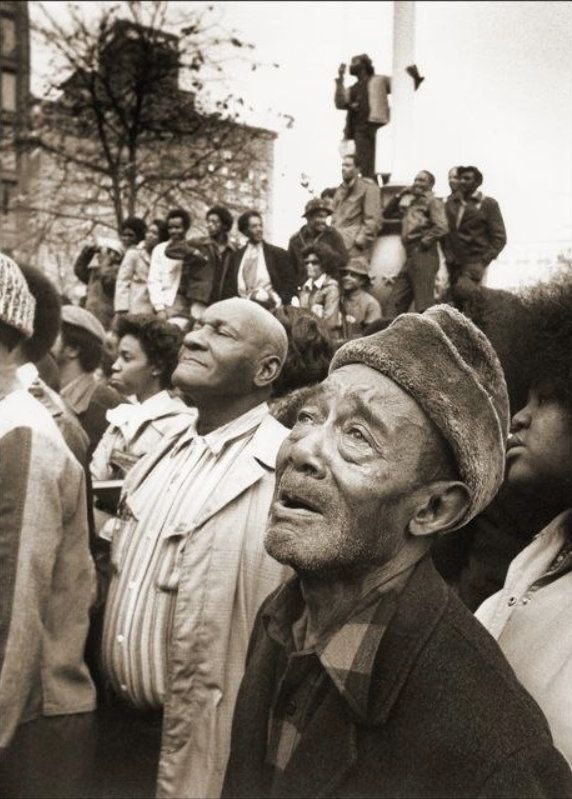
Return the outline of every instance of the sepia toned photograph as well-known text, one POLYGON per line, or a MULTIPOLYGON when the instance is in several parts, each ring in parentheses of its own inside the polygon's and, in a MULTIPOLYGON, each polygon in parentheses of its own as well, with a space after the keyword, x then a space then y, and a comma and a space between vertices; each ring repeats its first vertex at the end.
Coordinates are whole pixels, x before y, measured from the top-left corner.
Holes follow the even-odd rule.
POLYGON ((572 562, 572 0, 0 0, 0 799, 572 799, 572 562))

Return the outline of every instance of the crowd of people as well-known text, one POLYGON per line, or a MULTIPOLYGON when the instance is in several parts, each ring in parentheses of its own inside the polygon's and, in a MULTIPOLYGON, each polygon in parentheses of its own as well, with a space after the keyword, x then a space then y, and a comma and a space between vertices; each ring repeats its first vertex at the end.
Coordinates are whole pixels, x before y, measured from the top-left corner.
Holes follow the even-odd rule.
POLYGON ((483 176, 476 167, 454 167, 449 174, 450 196, 442 201, 433 192, 435 177, 424 169, 382 209, 379 186, 359 174, 352 155, 342 162, 342 185, 307 202, 303 224, 285 250, 265 241, 262 215, 250 209, 236 223, 247 244, 235 248, 230 210, 215 205, 206 214, 208 237, 192 238, 190 214, 176 207, 162 220, 126 219, 118 235, 84 246, 73 268, 88 290, 82 307, 63 299, 43 272, 0 253, 0 794, 9 797, 124 797, 475 796, 572 797, 572 708, 569 687, 572 652, 565 599, 572 573, 572 281, 565 275, 521 295, 485 288, 484 272, 507 242, 499 204, 479 191, 483 176), (387 219, 398 221, 406 257, 384 310, 371 292, 371 256, 377 235, 387 219), (450 283, 439 304, 434 293, 441 248, 450 283))
POLYGON ((360 176, 353 154, 342 158, 342 184, 336 189, 327 189, 307 202, 304 212, 305 224, 290 238, 287 250, 265 241, 262 216, 252 209, 240 215, 236 225, 246 244, 237 248, 232 238, 233 216, 227 208, 214 205, 206 214, 207 237, 192 237, 189 212, 178 207, 169 211, 165 221, 157 219, 148 224, 135 216, 124 221, 117 239, 102 239, 84 246, 74 266, 75 275, 87 286, 86 306, 108 330, 125 313, 149 313, 187 329, 214 302, 236 296, 252 299, 271 310, 286 304, 309 309, 325 321, 335 338, 342 341, 364 333, 368 325, 384 316, 393 317, 413 306, 421 313, 436 302, 436 278, 440 262, 439 245, 447 266, 450 291, 456 291, 458 301, 481 283, 489 265, 506 245, 506 231, 497 201, 479 191, 484 177, 477 167, 453 167, 448 174, 451 194, 445 201, 434 195, 435 176, 424 169, 382 208, 380 190, 374 181, 360 176), (399 220, 406 257, 384 309, 371 292, 370 264, 375 241, 388 220, 399 220))

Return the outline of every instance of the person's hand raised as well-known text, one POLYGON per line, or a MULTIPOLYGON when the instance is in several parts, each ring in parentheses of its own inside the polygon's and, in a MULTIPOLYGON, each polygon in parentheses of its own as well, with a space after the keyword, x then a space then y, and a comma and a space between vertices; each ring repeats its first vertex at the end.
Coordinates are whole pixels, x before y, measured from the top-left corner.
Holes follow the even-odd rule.
POLYGON ((342 62, 339 66, 338 71, 338 77, 343 78, 345 74, 346 68, 346 64, 342 62))

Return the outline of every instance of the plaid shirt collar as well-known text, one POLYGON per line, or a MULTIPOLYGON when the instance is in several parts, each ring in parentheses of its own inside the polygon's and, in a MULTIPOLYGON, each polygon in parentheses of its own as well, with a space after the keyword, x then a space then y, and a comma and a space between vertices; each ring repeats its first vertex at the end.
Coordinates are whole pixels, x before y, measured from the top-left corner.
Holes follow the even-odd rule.
POLYGON ((300 655, 316 654, 325 670, 341 695, 358 717, 365 722, 371 721, 369 697, 375 659, 381 642, 397 606, 397 599, 413 571, 416 563, 426 551, 415 552, 415 560, 409 560, 402 570, 379 583, 366 592, 350 617, 328 640, 321 642, 313 649, 297 650, 292 626, 300 619, 305 609, 299 578, 293 578, 283 585, 268 604, 263 612, 263 619, 268 635, 285 650, 287 656, 296 653, 300 655))

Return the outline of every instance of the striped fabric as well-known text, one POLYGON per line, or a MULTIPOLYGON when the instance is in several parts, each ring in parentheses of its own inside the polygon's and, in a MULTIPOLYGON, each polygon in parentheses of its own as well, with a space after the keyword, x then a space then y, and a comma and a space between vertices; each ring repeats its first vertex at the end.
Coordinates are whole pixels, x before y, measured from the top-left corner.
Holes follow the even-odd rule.
MULTIPOLYGON (((167 658, 183 555, 188 538, 193 532, 194 522, 206 501, 222 482, 234 462, 248 444, 268 410, 267 405, 263 403, 230 423, 201 438, 193 428, 178 438, 138 487, 123 498, 121 517, 116 524, 112 541, 112 565, 114 573, 107 600, 104 626, 102 655, 104 672, 113 689, 136 707, 155 708, 162 706, 165 694, 167 658)), ((145 457, 135 468, 145 468, 145 457)))
POLYGON ((382 639, 397 606, 397 598, 413 570, 411 566, 391 579, 377 586, 365 596, 352 617, 327 640, 307 649, 303 648, 307 617, 298 580, 288 582, 264 611, 264 621, 269 635, 283 647, 288 658, 285 670, 280 680, 270 718, 266 762, 275 773, 284 771, 308 724, 333 682, 349 706, 362 720, 367 721, 369 689, 373 664, 382 639))

